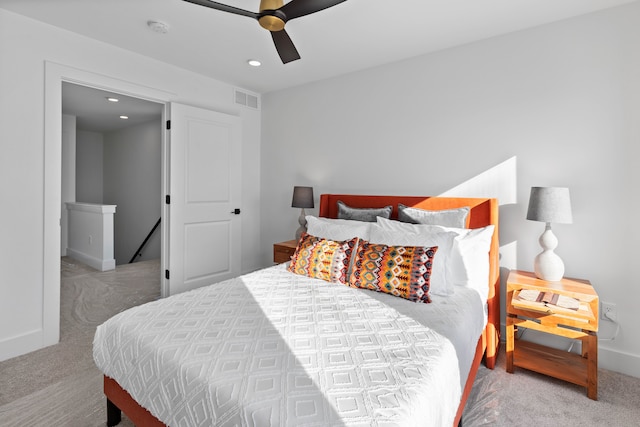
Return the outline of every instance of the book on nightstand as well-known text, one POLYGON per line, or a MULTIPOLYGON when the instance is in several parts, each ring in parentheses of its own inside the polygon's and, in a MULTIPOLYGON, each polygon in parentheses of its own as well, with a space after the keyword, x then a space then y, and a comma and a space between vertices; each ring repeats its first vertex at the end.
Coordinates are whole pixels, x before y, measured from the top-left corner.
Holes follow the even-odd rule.
POLYGON ((552 311, 555 309, 562 309, 572 311, 578 311, 580 308, 580 302, 578 299, 548 291, 544 292, 527 289, 520 290, 512 301, 513 306, 541 311, 552 311))

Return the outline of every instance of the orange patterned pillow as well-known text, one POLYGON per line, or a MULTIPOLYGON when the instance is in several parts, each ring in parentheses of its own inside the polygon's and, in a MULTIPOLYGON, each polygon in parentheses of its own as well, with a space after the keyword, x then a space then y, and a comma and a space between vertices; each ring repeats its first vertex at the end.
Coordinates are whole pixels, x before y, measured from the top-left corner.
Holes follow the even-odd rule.
POLYGON ((349 286, 387 293, 415 302, 430 303, 429 291, 431 272, 433 264, 433 259, 438 247, 404 246, 390 246, 360 241, 354 260, 352 269, 349 279, 349 286))
POLYGON ((347 273, 354 248, 359 238, 354 238, 344 241, 334 241, 318 237, 305 233, 301 237, 291 261, 288 270, 294 273, 331 282, 347 283, 347 273))

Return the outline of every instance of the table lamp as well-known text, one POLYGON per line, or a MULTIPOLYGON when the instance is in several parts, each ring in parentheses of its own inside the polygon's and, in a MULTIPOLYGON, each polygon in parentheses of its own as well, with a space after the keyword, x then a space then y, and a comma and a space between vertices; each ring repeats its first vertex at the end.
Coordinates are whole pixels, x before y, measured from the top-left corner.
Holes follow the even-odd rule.
POLYGON ((298 221, 300 225, 297 230, 295 235, 297 240, 299 240, 302 234, 302 233, 306 231, 306 227, 305 208, 314 208, 313 187, 295 186, 294 187, 292 202, 291 206, 297 208, 301 208, 301 212, 298 221))
POLYGON ((539 243, 543 251, 537 255, 534 261, 534 270, 536 277, 548 281, 558 281, 562 279, 565 270, 563 261, 554 251, 558 244, 558 240, 552 231, 551 227, 551 223, 572 223, 572 216, 570 200, 569 189, 562 187, 532 187, 528 206, 527 219, 546 223, 545 230, 539 238, 539 243))

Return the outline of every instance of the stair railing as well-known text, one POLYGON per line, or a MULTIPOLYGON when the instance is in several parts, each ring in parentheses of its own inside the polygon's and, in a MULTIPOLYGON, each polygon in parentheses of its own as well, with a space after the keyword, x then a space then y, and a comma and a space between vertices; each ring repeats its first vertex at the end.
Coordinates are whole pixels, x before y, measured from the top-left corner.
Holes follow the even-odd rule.
POLYGON ((148 241, 159 225, 161 221, 160 217, 155 224, 142 243, 138 249, 129 262, 129 263, 133 263, 136 259, 141 253, 142 250, 148 241))

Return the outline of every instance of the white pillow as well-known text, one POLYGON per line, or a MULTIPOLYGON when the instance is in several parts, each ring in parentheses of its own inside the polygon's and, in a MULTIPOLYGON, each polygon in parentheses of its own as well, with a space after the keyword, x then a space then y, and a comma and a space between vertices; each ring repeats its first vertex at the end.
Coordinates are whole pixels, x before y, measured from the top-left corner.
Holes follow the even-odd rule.
POLYGON ((457 230, 446 227, 442 228, 456 232, 459 234, 455 239, 454 250, 460 254, 461 261, 461 265, 456 266, 455 270, 454 283, 476 289, 485 301, 488 295, 489 285, 489 272, 490 268, 488 256, 495 227, 493 224, 485 227, 474 229, 459 229, 457 230))
POLYGON ((306 215, 307 225, 307 233, 317 237, 321 237, 330 240, 341 241, 348 240, 354 237, 358 237, 365 240, 369 240, 369 232, 371 223, 353 220, 324 218, 306 215))
POLYGON ((485 227, 474 229, 447 227, 435 225, 415 224, 409 224, 378 217, 377 224, 387 229, 405 232, 413 226, 416 232, 425 234, 434 233, 448 232, 456 234, 446 272, 447 279, 455 285, 471 287, 479 292, 484 301, 488 297, 489 260, 488 255, 495 226, 491 225, 485 227))
POLYGON ((451 259, 454 245, 454 240, 457 235, 453 232, 429 230, 426 232, 415 225, 393 221, 378 217, 378 223, 371 225, 369 242, 375 244, 383 244, 389 246, 423 246, 427 247, 438 246, 433 262, 431 274, 429 293, 444 296, 452 295, 454 291, 453 282, 448 276, 448 266, 452 263, 451 259))

